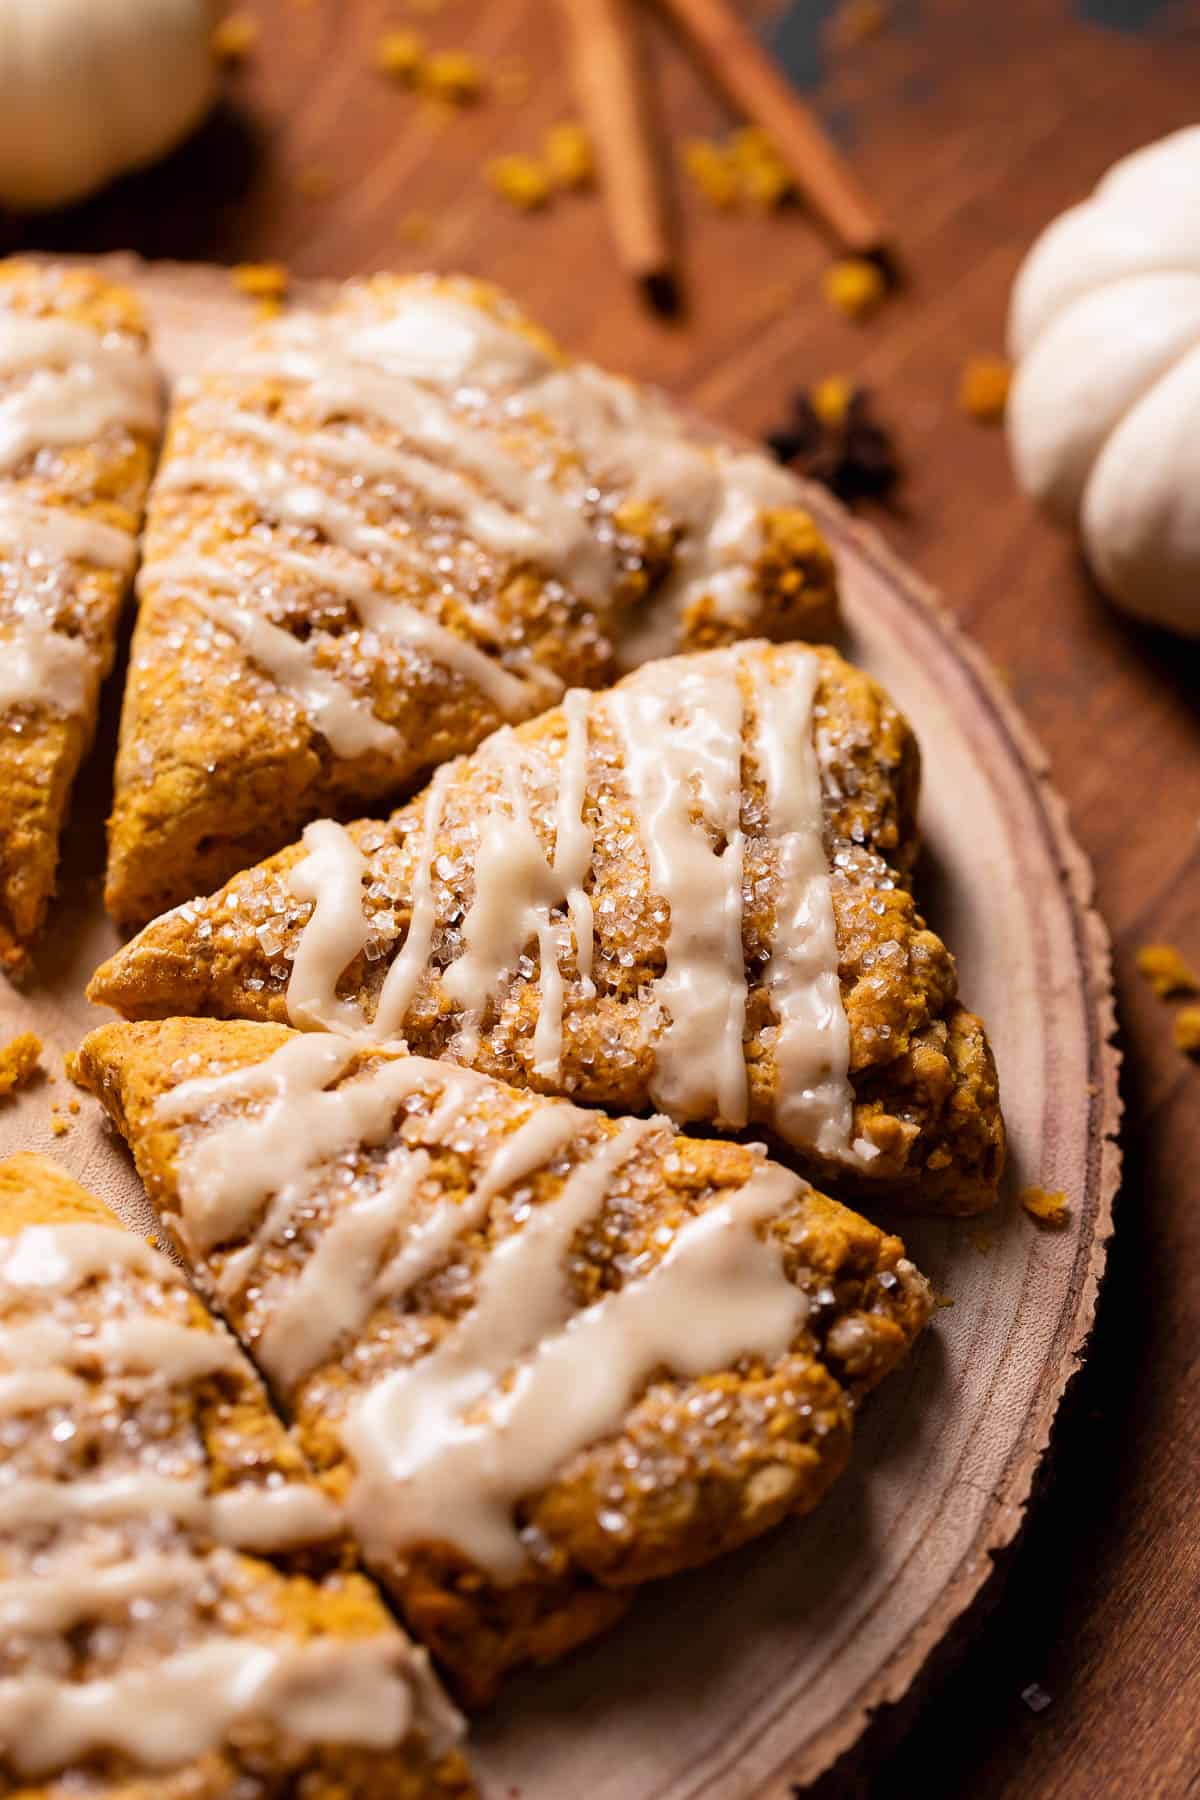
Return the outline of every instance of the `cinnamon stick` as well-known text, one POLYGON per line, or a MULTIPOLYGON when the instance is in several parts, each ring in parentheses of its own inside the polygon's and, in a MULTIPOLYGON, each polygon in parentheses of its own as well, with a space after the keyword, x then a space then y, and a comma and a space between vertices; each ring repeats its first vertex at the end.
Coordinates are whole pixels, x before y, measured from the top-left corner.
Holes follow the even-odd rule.
POLYGON ((578 102, 594 142, 613 235, 621 261, 659 311, 675 311, 678 297, 668 209, 663 182, 663 168, 652 124, 645 60, 633 0, 559 0, 568 25, 572 76, 578 102))
POLYGON ((881 215, 810 109, 803 103, 728 0, 657 0, 690 51, 730 104, 769 134, 802 195, 842 247, 863 255, 881 249, 885 235, 881 215))

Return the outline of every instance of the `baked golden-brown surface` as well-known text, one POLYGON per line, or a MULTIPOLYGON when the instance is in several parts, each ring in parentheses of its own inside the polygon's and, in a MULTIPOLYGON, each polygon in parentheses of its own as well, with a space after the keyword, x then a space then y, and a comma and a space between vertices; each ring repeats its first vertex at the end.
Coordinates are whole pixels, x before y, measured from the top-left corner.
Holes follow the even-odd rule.
POLYGON ((5 1422, 0 1521, 0 1793, 35 1800, 84 1795, 111 1800, 346 1800, 437 1800, 474 1791, 452 1740, 454 1719, 367 1579, 354 1569, 337 1516, 269 1407, 261 1383, 222 1326, 215 1325, 175 1267, 119 1225, 107 1209, 51 1163, 23 1154, 0 1164, 0 1408, 5 1422), (361 1720, 312 1722, 305 1700, 323 1691, 333 1706, 347 1681, 361 1682, 377 1702, 383 1722, 359 1734, 361 1720), (221 1704, 229 1676, 261 1697, 221 1704), (280 1512, 279 1495, 308 1512, 280 1512))
POLYGON ((100 1098, 130 1145, 162 1220, 294 1418, 302 1446, 365 1540, 369 1563, 470 1701, 485 1700, 511 1665, 551 1660, 617 1618, 638 1584, 704 1562, 818 1502, 847 1459, 856 1404, 904 1354, 931 1313, 930 1292, 898 1241, 766 1161, 762 1148, 674 1137, 666 1120, 635 1124, 538 1098, 449 1065, 265 1024, 174 1020, 98 1027, 74 1059, 73 1076, 100 1098), (591 1331, 609 1349, 574 1365, 570 1403, 550 1406, 531 1423, 519 1412, 524 1383, 591 1331), (646 1302, 654 1318, 646 1357, 591 1415, 592 1389, 647 1328, 646 1302), (409 1378, 433 1383, 405 1432, 390 1445, 389 1391, 409 1378), (402 1463, 436 1414, 442 1421, 404 1482, 365 1466, 379 1444, 402 1463), (445 1447, 461 1457, 431 1514, 410 1510, 445 1447), (705 1229, 728 1261, 672 1290, 705 1229), (503 1408, 509 1395, 516 1410, 495 1439, 487 1407, 503 1408), (472 1431, 485 1440, 478 1468, 470 1462, 472 1431), (474 1507, 491 1508, 480 1547, 474 1507), (743 1305, 731 1338, 724 1313, 743 1305), (762 1187, 755 1213, 736 1213, 762 1187), (355 1422, 382 1403, 378 1424, 355 1422), (447 1369, 453 1399, 442 1417, 447 1369))
MULTIPOLYGON (((0 660, 0 867, 0 961, 15 965, 40 925, 54 887, 59 838, 74 777, 94 731, 100 687, 113 659, 117 617, 127 588, 157 441, 146 414, 135 424, 97 412, 95 432, 81 409, 87 395, 66 391, 54 435, 43 439, 37 429, 40 409, 54 406, 48 370, 70 371, 71 346, 48 349, 44 362, 19 344, 0 365, 0 660), (84 648, 71 672, 71 706, 53 703, 39 677, 47 654, 44 639, 23 696, 8 686, 19 640, 29 621, 84 648), (129 557, 116 567, 97 562, 77 533, 74 554, 55 550, 44 529, 58 520, 86 522, 127 538, 129 557), (30 533, 30 513, 43 520, 43 529, 30 533)), ((14 260, 0 263, 0 338, 10 321, 57 321, 122 354, 148 354, 144 313, 137 295, 93 272, 14 260)))
POLYGON ((160 474, 150 503, 137 625, 125 698, 106 901, 117 918, 136 924, 286 843, 311 817, 349 816, 387 801, 503 722, 539 713, 566 685, 602 686, 652 622, 660 649, 725 642, 750 632, 779 637, 827 634, 836 609, 834 564, 792 480, 760 453, 692 447, 678 418, 632 386, 571 361, 507 299, 479 282, 382 277, 346 287, 328 319, 287 318, 175 395, 160 474))
MULTIPOLYGON (((923 920, 908 884, 917 848, 918 748, 908 725, 877 684, 831 650, 752 644, 736 651, 742 706, 741 796, 732 799, 742 844, 741 953, 745 984, 745 1119, 777 1132, 808 1174, 848 1192, 965 1214, 993 1204, 1003 1162, 1004 1136, 994 1065, 982 1024, 959 1003, 953 956, 923 920), (756 741, 764 682, 785 699, 815 662, 814 719, 823 843, 836 941, 830 952, 848 1030, 847 1075, 853 1107, 848 1137, 865 1149, 853 1160, 822 1152, 806 1131, 786 1129, 769 961, 779 930, 779 849, 764 802, 764 752, 756 741)), ((427 1056, 453 1055, 510 1082, 635 1114, 654 1101, 676 1117, 737 1125, 709 1101, 681 1111, 662 1096, 653 989, 667 962, 672 918, 649 868, 656 825, 631 800, 628 754, 617 737, 608 696, 590 704, 581 810, 592 841, 583 881, 590 917, 590 965, 585 980, 567 900, 553 895, 548 914, 563 991, 561 1053, 550 1072, 541 1057, 542 939, 524 926, 502 947, 495 991, 469 1049, 463 1048, 464 1007, 454 988, 480 886, 485 829, 500 821, 496 888, 520 886, 521 868, 503 861, 514 842, 508 779, 494 739, 383 823, 363 820, 347 828, 361 860, 362 946, 339 974, 337 996, 361 1022, 374 1020, 382 989, 409 937, 425 880, 427 947, 404 1016, 389 1019, 384 1036, 402 1031, 411 1049, 427 1056)), ((207 899, 194 900, 152 924, 97 972, 88 993, 130 1018, 182 1013, 286 1021, 292 970, 314 907, 292 885, 308 851, 296 844, 207 899)), ((572 727, 561 707, 512 733, 530 827, 550 863, 572 727)), ((658 665, 664 683, 708 660, 682 658, 658 665)), ((705 902, 683 889, 680 912, 705 902)), ((788 763, 784 783, 801 777, 788 763)))

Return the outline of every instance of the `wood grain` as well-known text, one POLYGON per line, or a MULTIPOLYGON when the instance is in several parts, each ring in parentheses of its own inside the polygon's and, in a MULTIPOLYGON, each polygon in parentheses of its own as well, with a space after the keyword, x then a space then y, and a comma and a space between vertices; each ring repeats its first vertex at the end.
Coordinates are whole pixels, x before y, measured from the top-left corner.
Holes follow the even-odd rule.
MULTIPOLYGON (((1200 961, 1196 892, 1200 843, 1200 653, 1123 625, 1093 593, 1071 550, 1013 491, 1000 438, 961 418, 953 399, 963 358, 1002 346, 1006 290, 1026 245, 1051 214, 1087 191, 1114 156, 1195 118, 1200 68, 1200 20, 1195 5, 1071 6, 1064 0, 1008 0, 1003 7, 897 0, 879 37, 842 53, 823 48, 813 23, 831 10, 828 0, 801 0, 779 30, 797 69, 821 82, 811 95, 893 225, 909 282, 864 332, 827 312, 818 291, 826 253, 801 213, 769 219, 712 214, 689 190, 683 202, 693 312, 683 329, 648 319, 604 253, 599 200, 575 198, 534 219, 515 218, 483 185, 485 156, 537 145, 544 126, 571 109, 564 68, 543 0, 450 0, 427 28, 440 45, 468 44, 492 63, 518 57, 531 76, 527 106, 486 105, 438 130, 368 70, 373 33, 404 8, 378 0, 247 0, 262 22, 262 51, 229 82, 227 106, 170 164, 56 220, 9 227, 10 244, 240 259, 280 255, 300 272, 345 274, 371 267, 461 266, 508 283, 578 347, 671 386, 701 408, 751 433, 774 427, 793 388, 836 370, 867 380, 900 438, 910 471, 901 507, 882 521, 889 540, 930 579, 996 663, 1053 761, 1114 937, 1125 1068, 1127 1178, 1117 1240, 1088 1365, 1065 1409, 1051 1476, 995 1609, 955 1674, 930 1685, 920 1717, 882 1718, 865 1758, 839 1778, 838 1792, 1007 1800, 1133 1792, 1182 1795, 1199 1760, 1200 1628, 1196 1616, 1200 1431, 1189 1388, 1200 1321, 1200 1194, 1193 1148, 1200 1128, 1200 1076, 1170 1046, 1170 1014, 1141 986, 1132 964, 1138 943, 1168 937, 1200 961), (314 168, 334 178, 329 201, 306 202, 299 179, 314 168), (434 221, 431 241, 414 246, 401 226, 417 207, 434 221), (1105 13, 1149 20, 1132 35, 1086 22, 1105 13), (1019 1698, 1035 1680, 1054 1698, 1036 1715, 1019 1698)), ((675 138, 729 124, 680 56, 656 43, 656 73, 675 138)))

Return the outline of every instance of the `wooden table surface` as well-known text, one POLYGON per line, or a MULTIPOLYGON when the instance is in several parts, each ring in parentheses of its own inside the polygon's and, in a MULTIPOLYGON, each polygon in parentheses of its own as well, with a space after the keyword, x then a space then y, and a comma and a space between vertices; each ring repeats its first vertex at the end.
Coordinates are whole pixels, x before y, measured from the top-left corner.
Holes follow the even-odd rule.
MULTIPOLYGON (((828 311, 819 284, 829 254, 800 211, 768 218, 714 214, 691 192, 682 201, 691 306, 685 323, 666 326, 642 312, 614 264, 598 199, 572 196, 540 216, 516 216, 483 183, 482 162, 501 151, 536 147, 545 125, 572 112, 550 0, 449 0, 423 20, 410 0, 250 0, 262 30, 257 51, 227 82, 227 102, 196 140, 164 166, 57 220, 9 228, 10 248, 138 249, 150 255, 287 261, 297 273, 343 275, 379 267, 464 269, 506 283, 571 346, 619 368, 656 379, 715 417, 756 435, 777 424, 794 389, 836 371, 864 380, 897 433, 909 474, 899 505, 881 520, 892 543, 932 582, 1001 667, 1052 758, 1114 937, 1125 1058, 1126 1182, 1091 1354, 1061 1415, 1050 1465, 1024 1535, 956 1661, 947 1656, 902 1718, 885 1718, 829 1793, 993 1797, 1190 1794, 1200 1776, 1200 1412, 1194 1401, 1200 1325, 1200 1072, 1171 1047, 1170 1012, 1141 985, 1133 964, 1138 944, 1165 937, 1200 961, 1200 650, 1122 625, 1093 592, 1072 551, 1013 490, 1000 434, 966 420, 955 403, 963 359, 1002 346, 1007 289, 1025 246, 1051 214, 1083 194, 1116 155, 1195 118, 1200 110, 1200 5, 1164 6, 1149 0, 897 0, 875 38, 834 49, 824 28, 831 0, 751 7, 856 163, 892 223, 908 283, 871 324, 857 328, 828 311), (372 43, 384 23, 418 23, 437 46, 472 49, 491 71, 517 64, 531 76, 524 104, 489 102, 444 123, 370 71, 372 43), (333 186, 321 201, 300 191, 314 169, 333 186), (1051 1702, 1035 1714, 1020 1696, 1036 1682, 1051 1702), (429 219, 429 240, 413 243, 414 213, 429 219)), ((670 140, 729 122, 671 43, 655 30, 651 46, 670 140)))

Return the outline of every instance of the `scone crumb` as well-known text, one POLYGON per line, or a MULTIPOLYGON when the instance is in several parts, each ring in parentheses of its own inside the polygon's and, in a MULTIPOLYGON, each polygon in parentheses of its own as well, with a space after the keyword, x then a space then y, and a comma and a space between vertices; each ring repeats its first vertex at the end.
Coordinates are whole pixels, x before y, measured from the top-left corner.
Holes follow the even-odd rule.
POLYGON ((760 127, 748 126, 733 132, 730 142, 730 151, 741 195, 752 206, 763 212, 773 211, 793 197, 794 185, 792 175, 769 134, 760 127))
POLYGON ((960 381, 959 402, 962 411, 978 422, 992 424, 1003 420, 1012 379, 1012 367, 1005 359, 991 356, 977 356, 968 360, 963 369, 960 381))
POLYGON ((1175 1043, 1179 1050, 1188 1056, 1200 1056, 1200 1006, 1193 1005, 1182 1008, 1175 1017, 1173 1030, 1175 1043))
POLYGON ((12 1039, 0 1052, 0 1096, 8 1095, 28 1084, 39 1067, 43 1047, 40 1039, 32 1032, 23 1032, 12 1039))
POLYGON ((1179 995, 1191 995, 1200 992, 1200 981, 1193 970, 1176 947, 1166 943, 1148 943, 1138 950, 1136 960, 1138 970, 1159 998, 1164 999, 1179 995))
POLYGON ((939 1310, 949 1309, 954 1307, 955 1301, 953 1297, 947 1294, 935 1292, 933 1296, 935 1307, 939 1310))
POLYGON ((977 1229, 972 1235, 972 1243, 975 1249, 981 1254, 989 1254, 995 1246, 995 1236, 989 1231, 982 1229, 977 1229))
POLYGON ((549 128, 545 136, 543 150, 545 167, 555 186, 567 189, 586 188, 593 181, 594 171, 591 141, 588 133, 582 125, 573 121, 564 121, 549 128))
POLYGON ((374 65, 378 72, 393 80, 409 83, 415 82, 422 66, 425 52, 424 40, 416 31, 401 29, 386 31, 377 39, 374 56, 374 65))
POLYGON ((229 14, 214 27, 210 41, 212 54, 219 62, 236 63, 246 59, 257 46, 260 30, 259 22, 250 12, 238 10, 229 14))
POLYGON ((1027 1214, 1039 1224, 1054 1229, 1061 1229, 1070 1222, 1070 1210, 1066 1195, 1061 1191, 1049 1191, 1037 1186, 1030 1186, 1021 1190, 1019 1197, 1020 1203, 1027 1214))
POLYGON ((68 1134, 71 1128, 70 1121, 60 1115, 55 1114, 51 1119, 50 1126, 53 1136, 60 1138, 68 1134))
POLYGON ((477 60, 467 52, 443 51, 431 55, 419 66, 418 77, 422 89, 433 98, 455 106, 471 104, 479 99, 483 85, 482 74, 477 60))
POLYGON ((685 142, 682 148, 682 158, 685 170, 698 191, 709 204, 721 210, 729 209, 735 206, 740 195, 738 172, 730 152, 725 146, 708 139, 692 139, 685 142))
POLYGON ((829 376, 816 383, 810 393, 812 409, 822 424, 828 427, 837 427, 845 422, 854 390, 849 382, 842 376, 829 376))
POLYGON ((876 264, 864 258, 847 258, 837 262, 826 271, 823 284, 825 296, 830 305, 845 316, 856 321, 865 320, 877 310, 886 295, 887 285, 883 272, 876 264))
POLYGON ((544 168, 531 156, 521 153, 511 153, 491 160, 485 167, 486 179, 495 192, 519 210, 532 211, 545 206, 551 198, 551 181, 544 168))
POLYGON ((242 293, 261 300, 281 301, 288 291, 289 281, 289 272, 283 264, 276 262, 246 263, 235 265, 231 271, 231 279, 235 288, 242 293))

